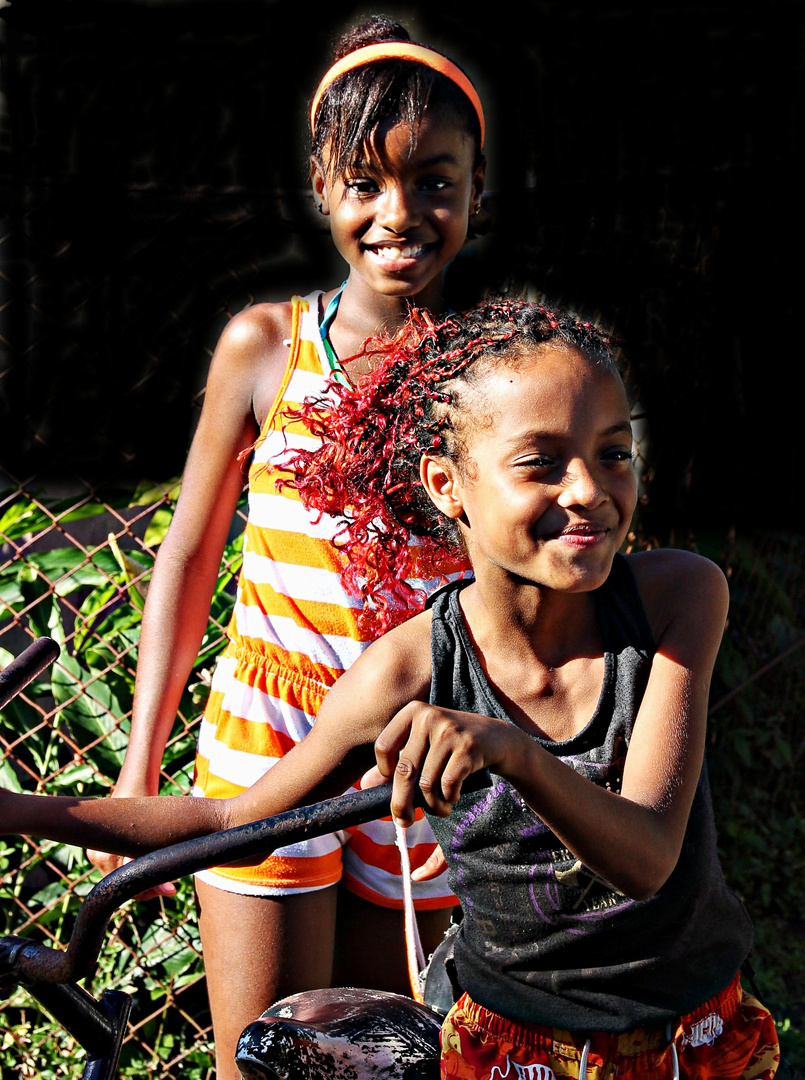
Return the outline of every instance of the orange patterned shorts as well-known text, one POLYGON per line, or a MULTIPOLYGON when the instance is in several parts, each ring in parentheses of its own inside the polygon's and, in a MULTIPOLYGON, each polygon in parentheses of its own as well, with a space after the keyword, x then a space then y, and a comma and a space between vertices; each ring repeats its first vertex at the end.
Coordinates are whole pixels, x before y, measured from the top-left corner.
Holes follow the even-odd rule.
POLYGON ((442 1028, 441 1080, 553 1080, 560 1077, 575 1080, 682 1080, 772 1080, 778 1068, 779 1048, 774 1022, 767 1009, 742 989, 738 975, 726 989, 680 1020, 674 1029, 646 1028, 619 1034, 596 1032, 579 1035, 538 1025, 514 1023, 476 1004, 465 993, 448 1013, 442 1028))

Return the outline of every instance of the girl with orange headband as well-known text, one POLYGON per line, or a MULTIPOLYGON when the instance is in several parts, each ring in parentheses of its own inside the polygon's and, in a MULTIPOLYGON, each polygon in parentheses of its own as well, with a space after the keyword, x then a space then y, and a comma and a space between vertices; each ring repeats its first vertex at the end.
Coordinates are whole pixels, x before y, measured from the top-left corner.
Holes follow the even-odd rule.
MULTIPOLYGON (((331 371, 350 383, 367 367, 359 348, 370 334, 398 329, 412 306, 443 314, 442 271, 464 245, 470 223, 479 215, 484 179, 484 115, 478 95, 467 75, 441 53, 411 42, 403 26, 378 16, 344 36, 313 99, 311 173, 315 206, 329 221, 333 241, 349 268, 344 284, 283 303, 257 303, 232 319, 217 346, 173 524, 159 551, 144 615, 130 744, 114 796, 157 795, 163 751, 208 618, 212 590, 248 462, 249 512, 241 577, 227 647, 217 666, 200 732, 194 795, 222 799, 246 790, 309 732, 326 692, 368 645, 369 636, 340 581, 344 558, 329 542, 335 526, 303 508, 294 492, 278 488, 275 463, 290 446, 304 449, 314 444, 303 425, 287 421, 287 413, 323 386, 331 371)), ((405 991, 407 985, 399 859, 391 822, 382 822, 280 851, 259 865, 222 867, 199 875, 197 883, 202 941, 216 1043, 218 1080, 238 1076, 232 1058, 242 1028, 280 996, 315 987, 350 984, 405 991)), ((424 947, 439 943, 455 899, 443 876, 416 886, 424 947)), ((424 818, 408 834, 413 866, 424 863, 436 845, 424 818)), ((119 858, 92 852, 93 861, 107 872, 119 864, 119 858)), ((415 571, 423 581, 436 576, 424 563, 415 571)))

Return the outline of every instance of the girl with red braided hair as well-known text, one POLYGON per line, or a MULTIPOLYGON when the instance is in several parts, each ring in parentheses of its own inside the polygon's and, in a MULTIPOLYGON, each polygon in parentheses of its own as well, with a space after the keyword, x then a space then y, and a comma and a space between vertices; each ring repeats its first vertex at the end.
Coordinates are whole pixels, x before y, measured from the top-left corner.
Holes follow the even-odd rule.
POLYGON ((772 1080, 780 1055, 769 1011, 742 989, 738 972, 751 947, 752 925, 721 874, 703 758, 709 684, 727 613, 727 583, 716 565, 692 553, 665 549, 621 555, 636 501, 628 402, 608 337, 589 324, 531 303, 491 303, 438 323, 417 312, 392 341, 369 341, 363 353, 374 370, 355 386, 333 385, 329 398, 305 403, 300 412, 322 446, 295 454, 290 482, 308 506, 341 522, 334 541, 350 556, 346 582, 372 627, 391 626, 338 681, 324 701, 312 732, 250 789, 232 800, 116 800, 111 812, 100 801, 5 795, 0 810, 15 831, 135 852, 215 828, 227 827, 336 794, 372 764, 393 781, 392 811, 399 824, 412 826, 414 788, 421 788, 464 915, 455 939, 456 974, 462 993, 442 1026, 442 1080, 495 1080, 506 1077, 683 1080, 772 1080), (469 556, 475 579, 450 581, 429 597, 425 610, 395 626, 421 594, 408 584, 414 539, 469 556), (463 786, 473 772, 483 781, 463 786))
MULTIPOLYGON (((158 792, 161 760, 181 694, 206 627, 212 590, 248 462, 249 506, 242 573, 227 648, 217 665, 201 729, 193 794, 211 799, 231 797, 246 789, 308 733, 326 692, 369 642, 357 620, 358 608, 341 588, 342 555, 331 546, 327 521, 312 522, 295 494, 277 489, 275 462, 287 445, 312 445, 303 424, 288 427, 285 414, 334 373, 348 381, 358 376, 365 360, 350 360, 368 335, 397 329, 413 305, 443 315, 442 271, 463 246, 471 220, 477 224, 484 178, 484 115, 477 92, 465 72, 438 51, 412 43, 404 27, 379 15, 343 37, 311 103, 311 177, 315 205, 328 220, 334 245, 349 266, 345 284, 284 303, 257 303, 232 319, 218 343, 211 365, 202 415, 191 447, 173 525, 158 554, 143 621, 130 745, 113 796, 153 795, 158 792)), ((401 918, 400 860, 390 822, 375 822, 342 839, 333 835, 280 851, 259 865, 219 867, 197 876, 200 925, 221 1080, 238 1075, 232 1060, 239 1031, 278 997, 336 981, 395 990, 408 986, 401 918), (232 969, 251 974, 232 982, 232 969)), ((444 877, 416 886, 425 937, 435 946, 456 902, 444 877)), ((428 823, 421 819, 410 836, 412 862, 421 863, 435 847, 428 823)), ((94 852, 95 864, 110 870, 120 861, 94 852)))

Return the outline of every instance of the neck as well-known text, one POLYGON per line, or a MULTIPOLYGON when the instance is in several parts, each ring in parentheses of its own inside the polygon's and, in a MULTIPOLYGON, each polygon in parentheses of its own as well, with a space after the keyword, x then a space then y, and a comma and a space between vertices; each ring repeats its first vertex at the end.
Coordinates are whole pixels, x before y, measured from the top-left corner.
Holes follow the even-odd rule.
POLYGON ((492 583, 476 578, 475 584, 462 594, 462 604, 467 622, 476 641, 481 644, 484 652, 502 649, 513 654, 529 654, 547 668, 558 667, 596 644, 599 636, 595 613, 594 592, 565 593, 530 583, 513 580, 492 583))
MULTIPOLYGON (((390 296, 376 292, 350 274, 343 291, 335 318, 330 328, 330 339, 337 355, 343 359, 355 355, 368 337, 380 334, 394 334, 404 323, 413 307, 424 308, 437 317, 446 313, 447 307, 441 293, 441 278, 434 279, 422 292, 409 296, 390 296)), ((324 298, 326 304, 334 293, 330 292, 324 298)))

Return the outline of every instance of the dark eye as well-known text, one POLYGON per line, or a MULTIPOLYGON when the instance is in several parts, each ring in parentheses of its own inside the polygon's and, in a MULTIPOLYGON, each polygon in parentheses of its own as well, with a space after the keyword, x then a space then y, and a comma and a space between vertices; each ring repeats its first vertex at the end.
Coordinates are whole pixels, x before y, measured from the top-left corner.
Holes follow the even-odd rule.
POLYGON ((634 453, 630 447, 616 447, 608 449, 602 456, 602 459, 607 462, 631 462, 634 457, 634 453))
POLYGON ((421 182, 421 188, 425 191, 436 192, 441 191, 452 185, 451 182, 447 179, 443 177, 429 177, 421 182))
POLYGON ((378 190, 377 183, 373 179, 365 177, 352 177, 344 180, 344 186, 348 192, 355 194, 373 194, 378 190))
POLYGON ((556 463, 555 459, 543 454, 535 454, 516 463, 518 468, 544 471, 555 467, 556 463))

